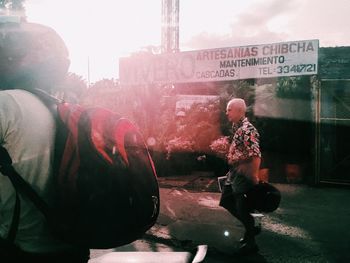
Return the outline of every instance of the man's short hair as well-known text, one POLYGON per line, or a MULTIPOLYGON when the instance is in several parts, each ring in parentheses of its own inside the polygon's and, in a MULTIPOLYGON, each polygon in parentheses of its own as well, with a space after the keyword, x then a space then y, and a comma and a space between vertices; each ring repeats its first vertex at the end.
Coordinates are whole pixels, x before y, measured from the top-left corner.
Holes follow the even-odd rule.
POLYGON ((0 23, 1 46, 0 51, 0 89, 5 89, 22 88, 30 90, 33 88, 47 89, 59 89, 61 85, 67 76, 70 63, 68 50, 63 40, 56 31, 49 27, 39 24, 34 23, 20 22, 19 24, 9 23, 0 23))
POLYGON ((228 102, 227 107, 231 107, 233 106, 237 108, 242 110, 242 112, 246 113, 246 104, 244 100, 240 98, 234 98, 232 99, 228 102))

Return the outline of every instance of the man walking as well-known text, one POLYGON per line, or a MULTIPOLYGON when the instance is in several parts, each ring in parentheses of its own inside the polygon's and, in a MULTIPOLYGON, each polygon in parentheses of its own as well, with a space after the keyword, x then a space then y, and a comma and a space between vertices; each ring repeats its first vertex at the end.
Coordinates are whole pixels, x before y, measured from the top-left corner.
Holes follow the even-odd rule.
POLYGON ((227 103, 226 114, 228 119, 233 125, 233 139, 227 157, 228 162, 231 167, 227 177, 220 201, 220 205, 226 209, 244 225, 245 231, 244 237, 240 241, 241 245, 237 253, 244 255, 258 252, 258 248, 255 241, 255 236, 261 231, 260 227, 255 227, 254 219, 250 214, 252 210, 247 199, 247 194, 258 182, 258 175, 261 159, 261 155, 259 143, 259 134, 254 126, 250 123, 246 117, 246 105, 244 100, 239 98, 234 98, 227 103))

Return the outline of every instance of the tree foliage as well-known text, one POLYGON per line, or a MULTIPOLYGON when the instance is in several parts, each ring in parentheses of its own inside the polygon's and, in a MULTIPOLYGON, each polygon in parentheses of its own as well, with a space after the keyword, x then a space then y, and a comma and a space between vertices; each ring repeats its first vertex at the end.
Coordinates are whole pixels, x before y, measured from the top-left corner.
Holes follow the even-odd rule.
POLYGON ((56 94, 60 97, 69 102, 78 102, 81 98, 87 91, 87 84, 83 77, 78 75, 74 73, 69 72, 61 86, 62 86, 59 90, 60 94, 56 94))
POLYGON ((24 4, 25 0, 0 0, 0 8, 5 10, 12 11, 24 11, 24 4))
POLYGON ((282 98, 296 99, 300 99, 309 100, 311 95, 310 78, 309 76, 294 76, 290 77, 283 77, 278 80, 276 88, 276 96, 282 98))

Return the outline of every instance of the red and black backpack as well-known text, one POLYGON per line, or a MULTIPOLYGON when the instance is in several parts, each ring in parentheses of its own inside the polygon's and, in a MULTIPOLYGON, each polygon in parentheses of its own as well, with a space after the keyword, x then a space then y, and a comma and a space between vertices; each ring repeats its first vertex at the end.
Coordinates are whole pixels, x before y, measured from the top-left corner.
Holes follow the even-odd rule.
POLYGON ((155 167, 151 157, 142 137, 136 126, 130 121, 111 111, 104 108, 86 108, 79 105, 60 102, 57 106, 57 128, 54 171, 56 180, 55 203, 49 208, 34 191, 14 170, 10 164, 1 164, 1 172, 10 178, 18 192, 26 194, 45 215, 55 235, 61 239, 67 242, 92 248, 111 248, 130 243, 139 238, 150 228, 154 225, 159 213, 159 191, 155 167))

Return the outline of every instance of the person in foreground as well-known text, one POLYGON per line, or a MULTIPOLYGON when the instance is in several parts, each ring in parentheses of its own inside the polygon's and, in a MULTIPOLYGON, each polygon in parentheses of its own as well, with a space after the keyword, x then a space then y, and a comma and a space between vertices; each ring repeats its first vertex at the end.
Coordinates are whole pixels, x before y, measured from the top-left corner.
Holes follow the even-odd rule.
MULTIPOLYGON (((9 152, 15 168, 32 187, 49 203, 52 192, 52 185, 53 181, 51 164, 53 158, 55 126, 54 118, 47 108, 35 95, 20 89, 0 90, 0 143, 9 152)), ((7 240, 12 219, 16 196, 15 191, 10 181, 6 176, 0 175, 0 262, 7 262, 75 262, 79 263, 87 262, 89 257, 89 250, 75 247, 58 241, 51 235, 45 218, 37 208, 26 198, 20 195, 21 205, 19 225, 14 243, 7 240)))
POLYGON ((260 234, 261 228, 255 226, 254 219, 251 214, 252 210, 247 199, 247 194, 258 182, 258 175, 261 159, 261 155, 259 143, 259 134, 255 127, 250 123, 246 117, 246 104, 244 100, 239 98, 234 98, 227 103, 226 114, 228 119, 233 125, 233 138, 228 152, 227 159, 230 166, 230 170, 227 174, 227 178, 221 195, 220 205, 226 209, 242 223, 245 229, 244 237, 240 241, 239 254, 244 255, 258 252, 258 247, 255 241, 255 235, 260 234))
MULTIPOLYGON (((54 117, 46 105, 36 96, 32 93, 27 91, 36 88, 48 89, 54 86, 58 80, 63 79, 67 70, 62 70, 54 63, 48 63, 53 69, 53 74, 57 75, 57 81, 46 74, 43 80, 39 71, 34 75, 33 70, 37 64, 30 60, 32 52, 23 42, 16 42, 6 48, 1 47, 0 52, 1 56, 0 60, 11 55, 8 50, 13 46, 17 48, 23 46, 23 52, 18 52, 17 57, 18 65, 7 63, 8 69, 4 70, 5 66, 0 69, 0 146, 6 149, 12 160, 13 166, 26 182, 31 185, 40 196, 49 204, 53 196, 53 170, 52 166, 53 160, 55 132, 56 128, 54 117), (30 67, 24 67, 25 62, 30 62, 30 67), (62 75, 57 73, 62 71, 62 75)), ((19 194, 20 206, 19 220, 16 234, 9 234, 13 220, 16 201, 16 192, 8 177, 0 173, 0 262, 4 263, 17 262, 54 263, 86 263, 89 259, 89 249, 71 245, 55 239, 51 233, 47 222, 44 216, 27 197, 19 194)), ((42 35, 50 37, 53 31, 31 24, 0 24, 0 30, 4 38, 15 41, 19 39, 23 41, 25 33, 29 34, 43 31, 42 35)), ((53 34, 52 39, 53 46, 60 46, 60 39, 53 34)), ((1 155, 0 161, 4 163, 5 155, 1 155)), ((42 45, 51 51, 55 54, 47 45, 42 45)), ((43 39, 34 35, 33 39, 43 39)), ((47 56, 41 55, 42 60, 47 56)), ((61 57, 65 58, 64 51, 61 57)), ((68 69, 68 64, 63 67, 68 69)), ((56 61, 64 61, 62 58, 56 61)))

